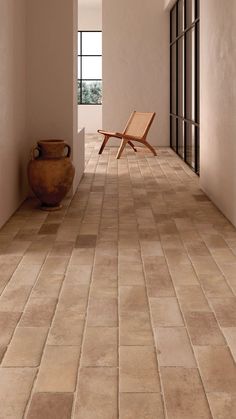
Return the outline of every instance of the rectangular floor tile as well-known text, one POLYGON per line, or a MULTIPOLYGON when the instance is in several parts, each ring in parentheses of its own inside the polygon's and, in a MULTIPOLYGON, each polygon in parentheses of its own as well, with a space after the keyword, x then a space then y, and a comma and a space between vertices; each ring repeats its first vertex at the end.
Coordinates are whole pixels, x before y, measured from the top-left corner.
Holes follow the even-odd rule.
POLYGON ((93 367, 97 366, 110 367, 116 367, 117 365, 118 352, 117 343, 118 332, 116 327, 87 327, 85 334, 85 339, 83 347, 82 357, 81 364, 84 367, 93 367))
POLYGON ((44 345, 47 337, 48 329, 39 327, 18 327, 16 330, 11 342, 8 348, 3 362, 3 366, 12 367, 35 367, 39 365, 41 358, 44 345))
POLYGON ((164 391, 164 395, 168 419, 212 419, 209 409, 205 394, 197 368, 195 369, 161 367, 161 375, 164 391))
POLYGON ((151 315, 154 327, 171 326, 182 326, 184 325, 181 313, 178 304, 177 299, 173 297, 163 297, 161 298, 150 298, 151 315))
POLYGON ((40 419, 44 418, 57 419, 71 419, 72 408, 73 400, 73 394, 67 393, 37 393, 33 395, 33 397, 29 409, 27 416, 27 419, 40 419))
POLYGON ((153 346, 154 344, 153 334, 152 331, 150 317, 148 312, 132 311, 125 311, 120 314, 119 331, 120 329, 120 345, 125 346, 153 346))
POLYGON ((178 367, 192 368, 196 368, 196 363, 190 342, 185 327, 167 327, 165 328, 155 328, 155 335, 156 341, 158 362, 160 366, 165 366, 169 367, 173 366, 178 367))
POLYGON ((25 408, 30 395, 36 373, 36 369, 32 368, 0 368, 0 407, 1 405, 0 414, 0 419, 22 419, 25 408))
POLYGON ((159 392, 160 390, 159 376, 158 374, 156 356, 155 351, 153 347, 136 346, 128 346, 124 347, 120 346, 120 392, 145 393, 159 392))
POLYGON ((47 346, 44 353, 38 375, 35 391, 38 392, 74 392, 75 388, 77 372, 78 368, 78 362, 80 354, 80 349, 76 346, 47 346))
POLYGON ((117 368, 106 368, 101 367, 97 368, 81 368, 79 378, 78 396, 74 418, 76 419, 118 419, 117 398, 117 368))
POLYGON ((214 346, 221 345, 225 345, 226 343, 219 326, 217 322, 213 313, 211 312, 187 312, 183 315, 185 315, 185 319, 187 324, 187 328, 193 345, 210 345, 214 346))
POLYGON ((195 350, 199 366, 206 392, 217 392, 236 393, 236 367, 233 359, 228 348, 227 347, 219 346, 214 347, 208 346, 200 346, 195 348, 195 350))
POLYGON ((164 413, 162 399, 160 394, 156 393, 120 393, 120 419, 164 419, 164 413))

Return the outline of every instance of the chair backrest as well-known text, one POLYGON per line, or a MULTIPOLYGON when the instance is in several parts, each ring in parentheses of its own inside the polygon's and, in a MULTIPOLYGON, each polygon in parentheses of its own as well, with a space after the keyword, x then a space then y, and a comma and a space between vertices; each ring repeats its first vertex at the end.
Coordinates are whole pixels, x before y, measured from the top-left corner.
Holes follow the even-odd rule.
POLYGON ((155 116, 155 111, 154 113, 146 112, 138 112, 134 111, 131 115, 128 121, 123 133, 128 135, 142 139, 145 139, 152 123, 155 116))

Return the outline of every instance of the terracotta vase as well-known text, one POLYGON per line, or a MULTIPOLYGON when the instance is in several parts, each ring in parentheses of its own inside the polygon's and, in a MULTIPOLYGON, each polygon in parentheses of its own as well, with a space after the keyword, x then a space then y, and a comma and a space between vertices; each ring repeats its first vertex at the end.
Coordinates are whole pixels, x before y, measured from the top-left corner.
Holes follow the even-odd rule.
POLYGON ((53 140, 42 140, 37 142, 37 145, 32 148, 31 153, 31 158, 28 165, 28 175, 29 183, 33 191, 42 204, 42 209, 47 210, 56 210, 61 208, 61 200, 65 197, 71 186, 74 178, 75 170, 70 158, 71 152, 70 146, 63 140, 53 140))

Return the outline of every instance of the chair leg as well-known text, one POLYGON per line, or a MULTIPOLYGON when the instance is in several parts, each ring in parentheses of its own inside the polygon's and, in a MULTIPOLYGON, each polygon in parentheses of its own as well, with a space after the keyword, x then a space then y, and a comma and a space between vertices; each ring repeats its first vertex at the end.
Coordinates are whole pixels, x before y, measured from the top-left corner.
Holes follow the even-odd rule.
POLYGON ((123 139, 119 148, 116 158, 118 159, 120 158, 123 151, 125 147, 128 142, 127 140, 123 139))
POLYGON ((148 149, 149 147, 149 150, 155 155, 153 156, 157 156, 157 154, 153 146, 152 146, 146 141, 142 143, 145 145, 148 149))
POLYGON ((106 145, 106 144, 108 141, 110 137, 111 136, 106 135, 105 134, 104 139, 101 146, 99 151, 98 154, 102 154, 103 151, 106 145))
POLYGON ((128 141, 128 143, 132 148, 136 153, 137 151, 137 150, 134 145, 131 141, 128 141))

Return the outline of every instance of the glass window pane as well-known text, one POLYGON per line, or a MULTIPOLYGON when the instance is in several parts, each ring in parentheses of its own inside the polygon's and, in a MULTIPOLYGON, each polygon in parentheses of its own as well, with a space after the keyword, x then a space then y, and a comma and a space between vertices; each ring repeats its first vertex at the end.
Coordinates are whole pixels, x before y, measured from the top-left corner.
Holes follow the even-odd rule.
POLYGON ((199 128, 197 127, 195 127, 195 133, 196 149, 196 154, 197 152, 196 159, 196 165, 195 169, 198 174, 199 174, 200 168, 200 150, 199 133, 199 128))
POLYGON ((195 32, 194 28, 186 33, 186 86, 189 86, 186 90, 186 118, 195 121, 196 110, 195 107, 195 32))
POLYGON ((102 82, 100 81, 89 81, 83 80, 82 83, 82 104, 101 104, 102 100, 102 82))
POLYGON ((77 78, 80 79, 81 77, 81 57, 78 57, 77 64, 77 78))
POLYGON ((180 158, 184 158, 184 124, 183 120, 179 119, 178 120, 178 154, 182 157, 180 158))
POLYGON ((78 104, 81 104, 81 83, 78 79, 77 84, 77 98, 78 104))
POLYGON ((184 2, 183 0, 179 0, 178 5, 178 35, 179 35, 183 32, 184 28, 184 2))
POLYGON ((171 113, 176 114, 177 111, 176 106, 176 44, 173 44, 171 47, 171 113))
POLYGON ((190 123, 186 123, 186 160, 190 166, 194 169, 195 169, 195 126, 190 123))
POLYGON ((194 22, 195 18, 195 0, 186 0, 186 27, 188 28, 194 22))
POLYGON ((78 55, 82 54, 81 53, 81 33, 79 30, 78 34, 77 43, 77 47, 78 55))
POLYGON ((176 119, 175 117, 171 117, 171 145, 174 149, 176 152, 176 119))
POLYGON ((184 39, 183 37, 179 39, 178 44, 178 115, 183 116, 184 116, 184 87, 185 89, 184 82, 184 39))
POLYGON ((176 38, 176 33, 177 29, 176 24, 177 26, 176 16, 176 12, 177 6, 175 6, 171 12, 171 42, 175 40, 176 38))
POLYGON ((196 19, 199 18, 200 14, 200 1, 198 0, 196 0, 196 19))
POLYGON ((82 57, 82 78, 85 79, 101 79, 102 77, 102 58, 100 57, 82 57))
POLYGON ((83 32, 82 35, 82 54, 85 55, 102 55, 102 33, 100 32, 83 32))

